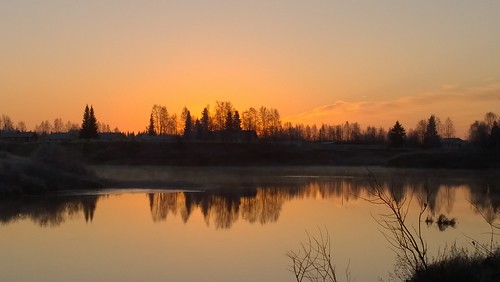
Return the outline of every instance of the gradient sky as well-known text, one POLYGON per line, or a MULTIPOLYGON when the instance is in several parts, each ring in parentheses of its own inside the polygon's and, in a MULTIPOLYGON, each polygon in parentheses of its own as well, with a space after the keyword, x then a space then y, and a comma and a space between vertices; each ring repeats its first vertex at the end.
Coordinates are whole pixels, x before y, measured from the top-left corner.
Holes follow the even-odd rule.
POLYGON ((85 104, 93 104, 98 119, 122 130, 139 131, 146 127, 153 104, 166 105, 170 112, 180 113, 185 105, 197 116, 206 104, 228 100, 241 111, 262 105, 277 108, 285 120, 303 123, 342 123, 348 120, 362 125, 391 126, 399 119, 407 129, 414 127, 418 120, 435 114, 443 120, 449 116, 454 120, 459 135, 464 138, 469 124, 489 111, 500 113, 500 1, 384 1, 320 1, 268 0, 236 1, 232 0, 190 1, 113 1, 23 0, 0 2, 0 114, 7 114, 15 121, 24 120, 30 129, 43 120, 58 118, 80 122, 85 104))

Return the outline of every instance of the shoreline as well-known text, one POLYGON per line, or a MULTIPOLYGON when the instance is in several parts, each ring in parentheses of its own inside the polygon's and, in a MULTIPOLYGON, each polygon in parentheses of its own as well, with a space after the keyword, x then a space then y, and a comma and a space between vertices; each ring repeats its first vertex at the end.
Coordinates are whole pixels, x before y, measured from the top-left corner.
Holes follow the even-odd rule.
POLYGON ((404 168, 462 169, 500 169, 500 151, 486 151, 468 147, 457 149, 438 148, 434 149, 410 148, 389 148, 383 145, 366 145, 298 142, 297 143, 283 142, 231 143, 163 142, 90 142, 11 144, 0 144, 0 150, 15 155, 30 157, 32 152, 44 147, 54 147, 62 150, 73 159, 77 160, 86 165, 177 166, 313 166, 349 166, 353 167, 376 166, 404 168))

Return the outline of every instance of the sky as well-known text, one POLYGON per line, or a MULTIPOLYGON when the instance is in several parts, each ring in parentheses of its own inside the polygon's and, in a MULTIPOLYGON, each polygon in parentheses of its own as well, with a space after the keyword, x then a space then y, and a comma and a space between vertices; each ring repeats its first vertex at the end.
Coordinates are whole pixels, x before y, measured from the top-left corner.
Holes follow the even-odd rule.
POLYGON ((398 120, 407 128, 413 128, 418 121, 434 114, 443 120, 449 117, 453 120, 459 136, 464 138, 470 124, 490 111, 500 114, 500 1, 465 1, 461 0, 419 1, 254 0, 250 1, 219 0, 167 1, 103 0, 99 1, 53 0, 24 0, 20 1, 0 1, 0 114, 9 115, 15 122, 23 120, 30 130, 42 121, 61 118, 65 121, 81 122, 85 104, 93 105, 98 119, 124 131, 144 130, 149 120, 149 114, 154 104, 165 105, 170 112, 179 114, 185 106, 196 116, 206 105, 229 100, 241 113, 250 107, 266 106, 278 109, 284 121, 308 124, 358 122, 363 127, 371 125, 389 128, 398 120))

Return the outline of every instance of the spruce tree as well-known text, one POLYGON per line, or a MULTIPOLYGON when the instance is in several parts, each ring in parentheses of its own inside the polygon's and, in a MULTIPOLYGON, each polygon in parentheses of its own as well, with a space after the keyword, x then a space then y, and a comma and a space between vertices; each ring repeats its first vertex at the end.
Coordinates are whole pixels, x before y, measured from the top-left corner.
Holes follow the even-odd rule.
POLYGON ((88 105, 86 105, 84 112, 81 129, 80 130, 80 139, 88 139, 88 128, 90 112, 88 105))
POLYGON ((195 124, 195 129, 196 137, 197 139, 201 139, 202 137, 202 127, 201 123, 199 119, 196 119, 195 124))
POLYGON ((233 130, 237 131, 241 131, 242 130, 241 125, 241 120, 239 114, 239 112, 237 111, 235 111, 233 119, 233 130))
POLYGON ((209 121, 210 122, 209 116, 209 112, 208 108, 205 107, 202 113, 201 122, 200 120, 202 132, 203 136, 204 135, 208 134, 210 127, 209 121))
POLYGON ((186 113, 185 123, 184 130, 184 137, 190 138, 189 137, 191 136, 192 128, 192 119, 189 109, 186 113))
POLYGON ((392 147, 403 147, 406 141, 406 133, 404 127, 398 122, 400 121, 396 121, 394 127, 390 129, 389 134, 389 145, 392 147))
POLYGON ((93 139, 97 139, 98 137, 98 124, 94 111, 93 106, 90 107, 89 120, 89 138, 93 139))
POLYGON ((156 135, 155 126, 153 115, 151 112, 150 117, 149 125, 147 131, 148 131, 148 135, 153 136, 155 136, 156 135))
POLYGON ((436 117, 432 114, 428 121, 426 129, 424 136, 424 140, 423 141, 424 147, 430 148, 435 147, 439 147, 440 145, 440 136, 438 135, 436 121, 436 117))
POLYGON ((489 144, 490 148, 499 150, 500 148, 500 127, 497 121, 494 121, 493 124, 489 138, 489 144))
POLYGON ((233 131, 233 118, 231 110, 230 109, 227 113, 226 117, 225 126, 225 130, 229 131, 233 131))
POLYGON ((82 122, 82 126, 80 132, 80 138, 83 139, 94 139, 98 138, 98 129, 97 120, 95 116, 94 111, 92 105, 89 110, 89 108, 87 104, 84 111, 84 113, 82 122))

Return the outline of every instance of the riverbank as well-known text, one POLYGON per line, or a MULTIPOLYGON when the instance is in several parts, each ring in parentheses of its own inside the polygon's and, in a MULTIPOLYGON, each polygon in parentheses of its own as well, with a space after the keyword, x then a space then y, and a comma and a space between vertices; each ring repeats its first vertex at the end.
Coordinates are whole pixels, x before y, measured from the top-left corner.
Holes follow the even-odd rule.
POLYGON ((326 167, 375 167, 411 168, 497 170, 500 166, 498 152, 486 152, 470 149, 451 150, 439 149, 427 150, 411 148, 394 149, 379 145, 351 145, 324 143, 194 143, 172 142, 159 143, 139 142, 95 142, 43 143, 18 144, 14 143, 0 143, 0 193, 6 194, 19 193, 39 193, 63 189, 80 189, 101 187, 106 183, 113 186, 122 185, 134 187, 155 186, 167 184, 184 185, 183 181, 175 184, 171 179, 166 182, 131 180, 124 183, 110 183, 105 179, 89 170, 87 166, 110 166, 195 167, 268 167, 305 167, 309 166, 326 167))
POLYGON ((4 151, 0 151, 0 196, 10 195, 28 195, 39 194, 50 191, 55 191, 67 189, 83 189, 104 187, 104 183, 96 175, 77 159, 73 158, 71 153, 58 146, 40 145, 33 150, 28 156, 21 156, 12 154, 4 151))
MULTIPOLYGON (((478 150, 471 148, 449 149, 440 148, 427 150, 418 148, 389 148, 383 145, 353 145, 326 143, 309 143, 305 142, 289 143, 269 143, 265 142, 251 143, 236 143, 156 142, 74 142, 49 145, 62 148, 83 163, 91 165, 128 165, 193 166, 274 166, 279 165, 294 166, 384 166, 406 168, 430 168, 475 169, 500 168, 500 153, 496 151, 491 152, 478 150)), ((0 149, 15 155, 28 157, 44 143, 34 143, 30 144, 0 144, 0 149)))

